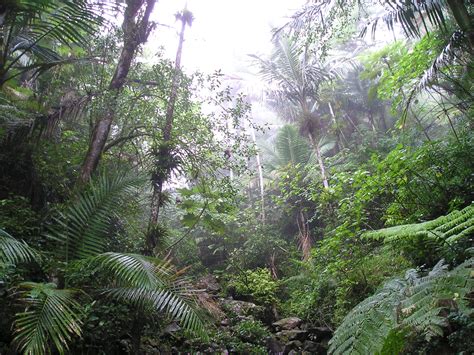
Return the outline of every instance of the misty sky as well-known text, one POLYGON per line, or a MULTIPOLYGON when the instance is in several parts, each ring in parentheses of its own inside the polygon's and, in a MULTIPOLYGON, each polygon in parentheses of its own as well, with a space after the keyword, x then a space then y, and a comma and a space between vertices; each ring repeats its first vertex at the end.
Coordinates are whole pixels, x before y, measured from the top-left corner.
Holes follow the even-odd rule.
POLYGON ((248 66, 249 60, 246 54, 264 54, 269 52, 271 48, 271 28, 285 23, 288 17, 304 4, 305 0, 163 0, 159 0, 155 6, 153 20, 173 27, 170 28, 159 26, 149 41, 147 46, 149 50, 153 50, 161 45, 165 47, 165 52, 167 57, 174 59, 178 39, 177 26, 173 15, 187 4, 190 11, 194 14, 195 20, 191 28, 187 28, 182 63, 185 70, 197 70, 211 72, 217 69, 221 69, 227 74, 238 71, 248 66))

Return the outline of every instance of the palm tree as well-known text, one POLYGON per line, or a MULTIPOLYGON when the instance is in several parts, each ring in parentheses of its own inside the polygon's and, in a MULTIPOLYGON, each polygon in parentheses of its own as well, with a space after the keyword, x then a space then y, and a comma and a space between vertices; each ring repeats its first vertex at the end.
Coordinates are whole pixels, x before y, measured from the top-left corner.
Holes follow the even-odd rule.
MULTIPOLYGON (((468 86, 461 81, 446 74, 446 69, 453 64, 458 64, 463 67, 471 66, 471 59, 474 52, 474 16, 470 2, 463 0, 417 0, 395 1, 385 0, 380 3, 383 7, 380 15, 372 17, 367 16, 366 22, 361 33, 363 36, 370 27, 372 34, 376 34, 378 24, 383 22, 390 31, 399 26, 407 37, 420 38, 426 33, 437 31, 444 33, 446 40, 444 48, 440 49, 436 58, 407 96, 401 123, 404 124, 411 105, 418 93, 430 87, 440 79, 449 81, 463 93, 459 96, 468 95, 471 103, 472 99, 468 86)), ((376 7, 381 5, 374 1, 338 0, 334 1, 324 0, 309 0, 304 7, 293 15, 291 21, 278 30, 282 32, 286 28, 296 31, 299 35, 305 31, 322 49, 327 49, 331 42, 329 41, 342 27, 361 19, 352 15, 355 13, 354 8, 359 8, 358 14, 368 14, 371 6, 376 7)))
MULTIPOLYGON (((48 236, 50 240, 58 243, 57 257, 68 265, 72 263, 85 269, 92 269, 107 277, 110 283, 101 290, 91 290, 89 297, 101 293, 132 304, 139 309, 149 312, 163 312, 180 322, 185 329, 204 335, 202 323, 192 305, 193 300, 189 286, 180 278, 168 261, 135 254, 105 252, 106 233, 112 217, 116 214, 117 206, 136 195, 137 188, 143 186, 145 179, 121 175, 110 178, 101 176, 97 181, 93 181, 54 221, 48 236)), ((53 283, 41 283, 25 282, 17 285, 19 302, 25 304, 25 310, 16 314, 14 325, 15 343, 20 351, 26 354, 45 354, 50 352, 50 343, 61 355, 65 353, 72 338, 80 335, 83 322, 83 312, 77 296, 85 291, 63 288, 53 283)), ((14 263, 33 261, 37 254, 34 250, 0 230, 0 262, 14 263)), ((140 332, 134 342, 134 351, 139 348, 140 332)), ((67 279, 67 269, 60 279, 67 279)))
POLYGON ((54 50, 53 41, 67 46, 77 45, 86 46, 87 42, 85 35, 93 34, 95 30, 103 21, 96 6, 85 0, 75 1, 46 0, 40 1, 25 1, 11 0, 4 4, 0 5, 0 87, 10 80, 15 78, 27 72, 32 72, 33 76, 41 72, 62 64, 70 63, 72 59, 64 58, 54 50))
MULTIPOLYGON (((280 128, 273 142, 273 149, 266 149, 266 152, 269 157, 269 163, 265 165, 266 170, 276 178, 287 171, 288 167, 296 168, 300 167, 304 168, 311 160, 312 154, 311 148, 306 139, 301 136, 293 125, 288 124, 280 128)), ((303 260, 307 260, 310 256, 312 244, 311 236, 309 228, 307 216, 303 205, 299 202, 294 206, 296 209, 295 221, 298 228, 298 243, 303 255, 303 260)))
MULTIPOLYGON (((456 25, 456 30, 462 32, 464 38, 472 50, 474 49, 474 24, 472 12, 469 11, 469 2, 462 0, 411 0, 397 1, 385 0, 381 2, 385 9, 382 14, 370 19, 368 24, 373 26, 371 31, 375 32, 378 22, 384 22, 389 29, 393 29, 395 24, 399 24, 408 37, 420 37, 423 31, 430 31, 430 26, 440 29, 446 29, 446 14, 450 13, 456 25)), ((292 20, 279 30, 289 27, 299 32, 305 30, 318 35, 324 34, 326 39, 331 37, 328 33, 332 34, 335 28, 346 25, 348 21, 355 21, 355 17, 350 18, 354 7, 358 7, 361 13, 368 14, 368 7, 372 5, 377 6, 379 2, 371 1, 366 2, 355 0, 309 0, 304 7, 292 16, 292 20), (339 21, 343 18, 347 21, 339 21)), ((364 26, 362 34, 366 33, 368 26, 364 26)))
POLYGON ((300 165, 306 165, 309 161, 311 153, 311 149, 307 140, 301 137, 294 125, 288 124, 279 129, 277 134, 272 143, 272 147, 266 147, 265 152, 269 157, 269 163, 265 164, 265 169, 273 175, 278 176, 280 171, 289 165, 295 166, 300 165))
POLYGON ((308 138, 314 150, 319 167, 322 181, 325 188, 329 187, 326 169, 320 149, 319 141, 324 135, 325 124, 320 116, 315 113, 319 103, 319 95, 321 84, 326 81, 336 77, 338 73, 338 67, 331 67, 330 63, 322 63, 318 58, 311 56, 307 48, 300 48, 297 42, 291 38, 285 36, 276 38, 274 51, 268 61, 255 56, 258 62, 262 78, 270 84, 277 86, 271 89, 271 94, 275 101, 275 104, 283 119, 296 122, 300 129, 300 132, 308 138))

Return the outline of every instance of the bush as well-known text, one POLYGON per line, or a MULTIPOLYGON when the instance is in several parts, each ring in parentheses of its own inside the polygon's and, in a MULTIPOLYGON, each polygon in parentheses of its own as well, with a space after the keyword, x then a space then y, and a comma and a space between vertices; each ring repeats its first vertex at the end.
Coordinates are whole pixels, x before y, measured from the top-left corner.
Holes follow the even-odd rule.
POLYGON ((229 287, 234 289, 238 297, 250 297, 255 302, 264 306, 269 306, 277 303, 276 292, 279 284, 272 277, 268 269, 259 268, 255 270, 247 270, 237 276, 237 278, 231 281, 228 286, 229 287))
POLYGON ((266 327, 259 321, 250 320, 246 320, 239 323, 236 327, 236 332, 239 338, 246 342, 249 342, 255 344, 264 345, 264 339, 271 334, 266 327))

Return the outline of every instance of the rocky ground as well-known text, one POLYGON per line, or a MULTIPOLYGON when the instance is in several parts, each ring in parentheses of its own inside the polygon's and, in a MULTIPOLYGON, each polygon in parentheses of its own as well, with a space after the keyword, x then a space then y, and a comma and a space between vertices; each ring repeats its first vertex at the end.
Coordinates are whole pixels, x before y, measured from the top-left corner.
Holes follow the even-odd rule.
MULTIPOLYGON (((250 302, 221 296, 219 283, 211 275, 199 281, 198 285, 203 291, 200 296, 200 302, 212 313, 216 323, 215 331, 211 335, 209 342, 203 342, 199 340, 190 340, 181 336, 179 327, 175 322, 166 328, 163 338, 172 339, 167 348, 163 350, 163 345, 158 346, 161 353, 186 353, 239 354, 327 354, 328 344, 333 332, 328 328, 311 326, 298 317, 288 317, 275 320, 273 314, 263 307, 250 302)), ((155 353, 156 347, 149 343, 148 349, 143 349, 147 353, 155 353)))

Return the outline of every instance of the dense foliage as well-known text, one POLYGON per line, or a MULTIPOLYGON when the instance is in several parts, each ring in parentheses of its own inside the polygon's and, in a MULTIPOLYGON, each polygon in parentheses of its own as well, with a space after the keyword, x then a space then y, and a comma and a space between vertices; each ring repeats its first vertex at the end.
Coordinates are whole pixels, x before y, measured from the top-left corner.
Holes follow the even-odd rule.
POLYGON ((187 8, 175 15, 180 27, 175 61, 168 60, 161 51, 152 55, 146 51, 148 35, 161 29, 152 22, 155 0, 98 1, 80 0, 12 0, 0 6, 0 353, 44 354, 53 353, 101 354, 178 352, 287 353, 294 351, 340 354, 444 354, 473 353, 474 153, 474 54, 474 8, 470 1, 309 1, 282 27, 274 30, 271 55, 251 55, 255 77, 263 84, 266 97, 257 99, 253 90, 221 73, 188 73, 180 67, 186 29, 192 31, 193 15, 187 8))

